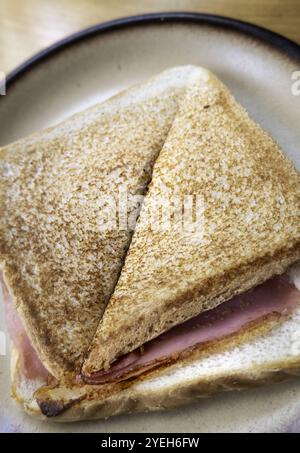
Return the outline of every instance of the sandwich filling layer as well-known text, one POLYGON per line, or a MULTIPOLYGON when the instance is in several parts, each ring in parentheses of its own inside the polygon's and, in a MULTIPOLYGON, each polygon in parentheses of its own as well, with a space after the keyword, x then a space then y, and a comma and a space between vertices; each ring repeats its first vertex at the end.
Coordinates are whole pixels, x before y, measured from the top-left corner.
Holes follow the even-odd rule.
POLYGON ((28 379, 42 379, 48 381, 49 373, 43 365, 31 343, 24 326, 15 307, 13 306, 12 299, 9 293, 0 273, 0 287, 2 287, 5 315, 7 328, 11 339, 15 347, 19 351, 21 370, 22 374, 28 379))
MULTIPOLYGON (((173 328, 147 343, 140 348, 117 359, 108 371, 100 371, 89 376, 85 375, 80 376, 86 384, 98 385, 125 380, 140 375, 144 372, 179 359, 194 351, 195 349, 223 339, 272 314, 283 316, 289 315, 300 301, 300 291, 287 273, 282 276, 276 277, 262 284, 251 291, 235 297, 212 310, 204 312, 180 325, 173 328)), ((2 282, 5 310, 8 329, 12 340, 20 355, 21 371, 26 378, 31 379, 41 378, 46 382, 49 377, 49 373, 43 365, 32 345, 16 309, 13 306, 11 298, 3 281, 2 282)))
POLYGON ((185 356, 201 346, 205 346, 234 334, 254 323, 273 314, 283 316, 290 314, 300 300, 300 293, 287 274, 274 278, 260 285, 251 291, 235 297, 229 301, 220 305, 215 309, 204 312, 193 318, 167 331, 144 345, 140 348, 117 359, 107 371, 102 370, 89 376, 83 374, 82 379, 89 384, 102 384, 124 380, 141 374, 149 370, 176 360, 185 356))

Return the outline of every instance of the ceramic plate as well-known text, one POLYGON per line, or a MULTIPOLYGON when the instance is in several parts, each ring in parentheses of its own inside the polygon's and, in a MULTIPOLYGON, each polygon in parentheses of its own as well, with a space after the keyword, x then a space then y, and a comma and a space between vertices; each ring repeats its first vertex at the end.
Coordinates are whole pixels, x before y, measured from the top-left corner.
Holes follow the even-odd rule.
MULTIPOLYGON (((229 87, 240 102, 261 125, 272 134, 295 162, 300 171, 300 129, 299 125, 300 99, 296 83, 292 79, 294 71, 300 71, 300 47, 280 36, 257 27, 225 18, 195 14, 169 13, 128 18, 97 26, 74 35, 34 57, 8 76, 7 95, 0 98, 0 145, 4 145, 23 136, 58 122, 71 114, 108 97, 122 89, 174 65, 193 64, 205 66, 216 73, 229 87)), ((53 423, 39 423, 25 415, 9 398, 9 356, 0 356, 0 431, 27 432, 227 432, 261 432, 296 431, 300 429, 300 380, 295 380, 261 389, 215 396, 210 400, 201 401, 175 411, 117 417, 106 421, 79 423, 71 425, 57 425, 53 423)), ((2 305, 0 304, 0 330, 4 331, 2 305)))

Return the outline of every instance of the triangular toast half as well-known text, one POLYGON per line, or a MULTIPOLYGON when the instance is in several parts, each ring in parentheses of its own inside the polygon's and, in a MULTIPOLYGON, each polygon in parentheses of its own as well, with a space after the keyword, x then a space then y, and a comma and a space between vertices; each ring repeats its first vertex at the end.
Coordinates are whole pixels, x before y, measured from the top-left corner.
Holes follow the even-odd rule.
POLYGON ((107 369, 115 359, 141 346, 148 341, 174 326, 202 312, 213 308, 237 294, 244 292, 277 274, 283 273, 290 264, 300 259, 300 177, 293 165, 270 136, 257 125, 234 99, 226 87, 213 74, 208 74, 205 80, 196 77, 188 87, 163 148, 154 166, 153 176, 118 284, 101 321, 89 355, 82 370, 88 375, 103 369, 107 369), (170 209, 170 222, 149 221, 158 204, 170 209), (188 222, 184 227, 184 216, 191 210, 194 222, 188 222), (177 200, 192 200, 182 207, 177 200), (183 212, 181 221, 178 213, 183 212))
MULTIPOLYGON (((132 234, 132 230, 103 224, 103 218, 111 200, 116 201, 116 223, 120 222, 117 202, 120 189, 125 187, 131 196, 143 195, 151 178, 152 168, 169 131, 188 80, 198 68, 190 66, 168 70, 142 85, 131 88, 103 103, 71 117, 59 125, 41 132, 0 149, 0 265, 3 269, 4 279, 32 343, 44 365, 57 378, 68 372, 78 371, 96 330, 99 321, 119 275, 132 234)), ((139 204, 130 208, 138 212, 139 204)))

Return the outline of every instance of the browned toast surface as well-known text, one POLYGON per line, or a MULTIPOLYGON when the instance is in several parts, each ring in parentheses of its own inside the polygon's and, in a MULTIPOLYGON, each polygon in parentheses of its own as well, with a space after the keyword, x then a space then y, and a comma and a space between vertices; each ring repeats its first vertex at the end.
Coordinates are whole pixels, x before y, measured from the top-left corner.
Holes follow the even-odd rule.
POLYGON ((283 273, 290 264, 300 259, 300 176, 272 138, 253 121, 218 79, 210 74, 205 82, 201 77, 189 85, 164 146, 154 166, 153 176, 118 284, 101 321, 88 358, 84 365, 84 373, 89 374, 108 367, 118 357, 135 349, 166 330, 255 286, 274 275, 283 273), (203 214, 199 223, 193 229, 180 228, 173 221, 164 231, 149 223, 149 212, 153 211, 153 201, 163 197, 165 204, 174 196, 182 199, 188 195, 199 198, 203 205, 203 214))
POLYGON ((120 188, 125 186, 129 195, 142 195, 149 183, 153 164, 164 142, 173 120, 188 77, 194 70, 193 66, 169 70, 144 84, 130 89, 107 101, 72 117, 59 125, 12 144, 0 150, 0 263, 3 267, 4 277, 32 342, 44 364, 56 376, 79 369, 83 357, 92 339, 106 304, 117 280, 132 233, 129 229, 121 229, 116 226, 103 227, 102 223, 109 197, 117 202, 120 188))

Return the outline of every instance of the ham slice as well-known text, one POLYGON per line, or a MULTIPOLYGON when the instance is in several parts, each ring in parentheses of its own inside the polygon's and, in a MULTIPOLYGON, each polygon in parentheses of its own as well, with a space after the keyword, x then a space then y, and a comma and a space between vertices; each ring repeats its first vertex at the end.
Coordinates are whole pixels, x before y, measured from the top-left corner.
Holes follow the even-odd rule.
POLYGON ((83 380, 89 384, 101 384, 124 380, 137 375, 162 364, 170 362, 170 358, 176 359, 202 345, 219 340, 238 332, 249 324, 257 321, 273 313, 281 315, 287 315, 292 311, 300 300, 300 293, 286 274, 272 279, 244 294, 237 296, 214 309, 203 313, 171 329, 145 344, 142 349, 136 350, 120 358, 112 365, 108 371, 100 371, 89 376, 82 375, 83 380))
POLYGON ((21 371, 24 376, 28 379, 41 379, 47 381, 49 374, 43 365, 32 345, 16 309, 14 307, 9 293, 3 280, 0 274, 0 284, 2 287, 6 322, 10 337, 15 347, 19 352, 20 357, 21 371))
MULTIPOLYGON (((145 371, 176 359, 200 346, 222 339, 239 331, 251 323, 259 320, 273 313, 277 313, 281 315, 288 315, 295 307, 300 300, 300 292, 290 280, 288 276, 284 275, 268 281, 251 291, 236 297, 212 310, 203 313, 173 328, 147 343, 142 348, 125 355, 116 361, 108 371, 100 371, 90 376, 81 376, 81 380, 89 384, 95 385, 125 380, 131 377, 139 375, 145 371)), ((12 341, 20 353, 21 367, 24 376, 29 379, 49 379, 49 374, 41 362, 28 337, 17 311, 13 306, 10 296, 4 283, 0 277, 2 284, 7 325, 12 341)))

